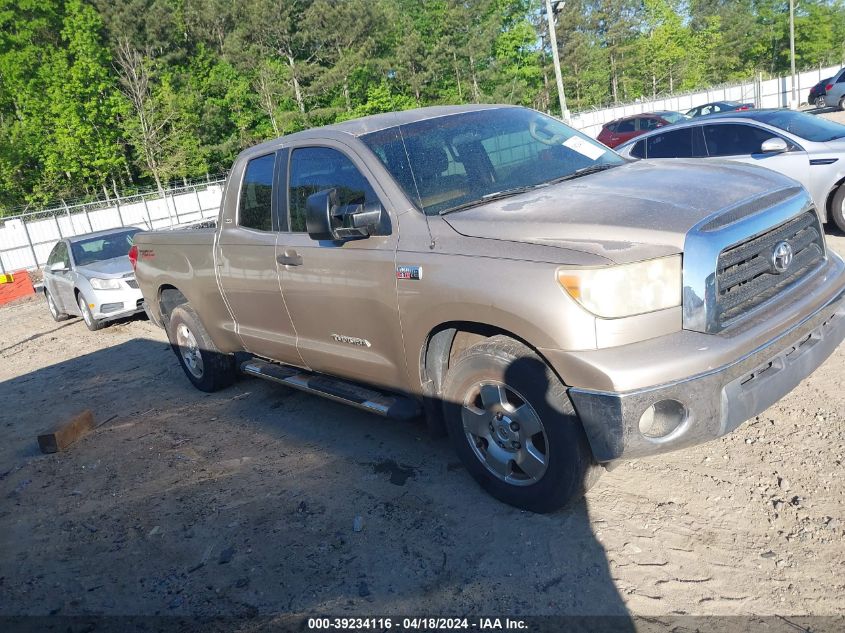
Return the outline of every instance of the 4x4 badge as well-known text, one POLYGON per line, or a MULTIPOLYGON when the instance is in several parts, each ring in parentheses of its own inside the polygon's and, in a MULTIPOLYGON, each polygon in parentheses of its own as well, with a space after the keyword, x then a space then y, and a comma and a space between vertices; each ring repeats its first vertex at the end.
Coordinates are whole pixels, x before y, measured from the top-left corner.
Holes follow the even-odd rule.
POLYGON ((422 268, 419 266, 398 266, 396 273, 397 279, 418 280, 422 280, 422 268))

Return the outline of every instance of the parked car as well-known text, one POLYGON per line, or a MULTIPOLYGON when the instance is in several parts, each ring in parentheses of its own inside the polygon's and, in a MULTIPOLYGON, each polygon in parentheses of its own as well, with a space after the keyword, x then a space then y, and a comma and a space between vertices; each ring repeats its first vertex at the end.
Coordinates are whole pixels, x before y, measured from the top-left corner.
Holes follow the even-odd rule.
POLYGON ((841 110, 845 110, 845 66, 825 85, 825 103, 827 107, 837 107, 841 110))
POLYGON ((131 256, 152 320, 164 327, 188 380, 201 391, 215 391, 231 383, 239 372, 337 400, 383 416, 410 418, 423 411, 431 430, 446 428, 463 463, 484 489, 507 503, 535 511, 552 511, 584 493, 606 463, 682 448, 723 435, 776 402, 824 361, 845 336, 845 262, 828 250, 809 194, 792 180, 770 170, 734 163, 629 161, 555 119, 527 108, 480 105, 430 108, 378 115, 281 137, 241 152, 230 171, 216 230, 138 233, 131 256))
POLYGON ((718 113, 736 111, 746 111, 754 108, 754 103, 744 103, 733 101, 719 101, 698 106, 686 112, 686 116, 690 118, 695 118, 703 116, 707 116, 718 113))
POLYGON ((767 167, 797 180, 807 188, 823 221, 833 221, 841 230, 845 229, 845 125, 805 113, 773 109, 713 115, 704 120, 695 120, 668 130, 646 135, 617 149, 621 155, 636 158, 697 158, 739 161, 767 167))
POLYGON ((617 119, 604 125, 597 138, 601 142, 607 146, 613 148, 630 139, 654 129, 685 120, 685 116, 681 113, 668 111, 650 112, 617 119))
POLYGON ((825 87, 831 82, 832 78, 830 77, 821 80, 811 88, 809 92, 807 102, 809 105, 813 105, 818 108, 822 108, 826 107, 826 102, 825 98, 826 92, 825 87))
POLYGON ((81 316, 89 330, 96 331, 109 321, 143 311, 143 297, 136 281, 133 269, 128 257, 128 253, 139 228, 122 228, 96 232, 60 240, 51 251, 44 272, 44 285, 43 290, 50 313, 55 321, 63 321, 73 315, 81 316))

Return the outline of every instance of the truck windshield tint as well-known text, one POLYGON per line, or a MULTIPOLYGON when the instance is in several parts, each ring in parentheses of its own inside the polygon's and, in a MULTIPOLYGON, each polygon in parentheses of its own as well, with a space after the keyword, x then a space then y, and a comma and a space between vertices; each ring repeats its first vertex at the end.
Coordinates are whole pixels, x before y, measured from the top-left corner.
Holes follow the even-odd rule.
POLYGON ((561 179, 587 167, 602 165, 610 167, 622 164, 624 160, 606 147, 554 119, 531 110, 518 108, 496 108, 429 119, 364 135, 361 139, 376 155, 418 208, 430 215, 482 202, 503 192, 518 192, 561 179))
POLYGON ((845 137, 845 126, 823 118, 803 113, 786 111, 764 112, 754 118, 760 121, 796 135, 797 136, 815 142, 824 142, 845 137))

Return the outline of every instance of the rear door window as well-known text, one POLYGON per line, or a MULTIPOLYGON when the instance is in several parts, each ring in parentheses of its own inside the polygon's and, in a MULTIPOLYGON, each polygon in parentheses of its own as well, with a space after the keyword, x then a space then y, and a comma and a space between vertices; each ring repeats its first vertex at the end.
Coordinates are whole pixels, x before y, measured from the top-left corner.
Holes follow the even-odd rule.
POLYGON ((646 158, 683 158, 702 157, 706 155, 701 137, 700 127, 689 127, 656 134, 647 139, 646 158))
POLYGON ((712 157, 728 156, 749 155, 760 153, 762 143, 767 140, 776 136, 773 132, 745 124, 715 124, 703 126, 703 131, 708 155, 712 157))
POLYGON ((238 223, 241 227, 262 231, 272 231, 273 176, 275 161, 275 154, 269 154, 250 160, 247 164, 242 183, 239 204, 238 223))
POLYGON ((640 118, 639 121, 639 129, 647 131, 657 129, 660 125, 660 121, 656 119, 652 118, 640 118))

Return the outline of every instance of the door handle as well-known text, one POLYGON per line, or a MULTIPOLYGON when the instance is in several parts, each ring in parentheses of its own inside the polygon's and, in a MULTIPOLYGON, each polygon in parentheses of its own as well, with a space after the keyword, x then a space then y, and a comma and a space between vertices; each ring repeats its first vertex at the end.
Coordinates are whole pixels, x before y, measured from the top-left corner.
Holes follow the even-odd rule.
POLYGON ((282 255, 277 256, 277 262, 282 265, 291 266, 298 266, 302 265, 303 261, 301 256, 297 254, 295 250, 290 249, 286 249, 282 255))

